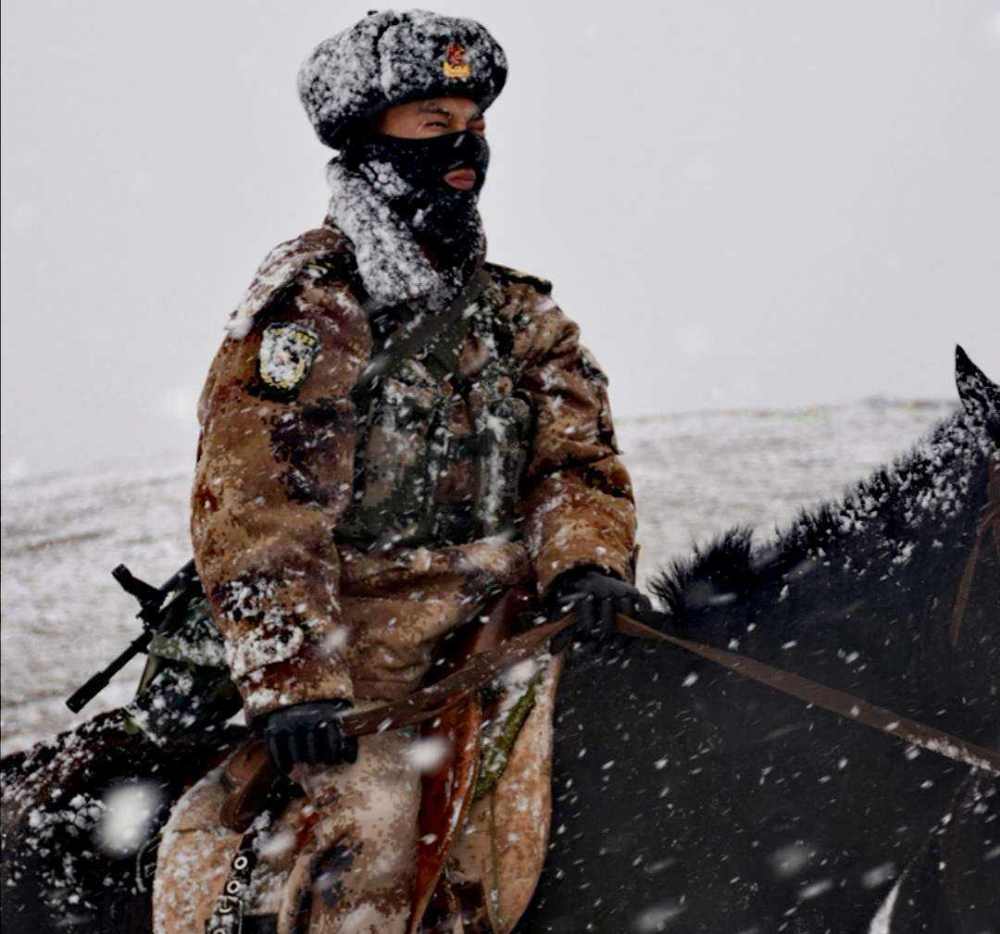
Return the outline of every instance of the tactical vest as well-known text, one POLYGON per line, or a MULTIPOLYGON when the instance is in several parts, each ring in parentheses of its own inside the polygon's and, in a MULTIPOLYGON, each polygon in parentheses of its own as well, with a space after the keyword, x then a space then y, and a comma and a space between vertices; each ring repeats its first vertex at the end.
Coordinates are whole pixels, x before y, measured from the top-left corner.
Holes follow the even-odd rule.
MULTIPOLYGON (((533 407, 516 389, 520 375, 512 353, 514 325, 499 314, 504 295, 493 280, 477 298, 425 347, 416 349, 354 399, 357 415, 357 440, 353 504, 337 525, 336 540, 368 549, 456 544, 513 530, 521 482, 533 434, 533 407), (484 364, 465 376, 460 371, 461 352, 470 339, 487 352, 484 364)), ((416 315, 411 307, 371 319, 376 355, 399 334, 400 319, 416 315)))

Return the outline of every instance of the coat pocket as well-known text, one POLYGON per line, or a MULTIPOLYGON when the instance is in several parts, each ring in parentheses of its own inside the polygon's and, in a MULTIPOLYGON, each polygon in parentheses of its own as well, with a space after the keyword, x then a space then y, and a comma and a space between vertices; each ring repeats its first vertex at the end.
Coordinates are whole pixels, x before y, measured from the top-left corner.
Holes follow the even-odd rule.
POLYGON ((412 383, 394 378, 386 380, 370 406, 364 442, 360 449, 355 481, 355 503, 338 528, 337 537, 344 541, 353 541, 367 547, 421 544, 430 538, 433 525, 433 494, 446 452, 447 434, 443 426, 446 400, 437 386, 425 383, 412 383))
POLYGON ((486 536, 497 534, 512 524, 515 515, 532 435, 534 419, 532 407, 525 399, 517 395, 498 395, 486 402, 476 415, 476 428, 479 441, 478 486, 475 511, 479 534, 486 536))

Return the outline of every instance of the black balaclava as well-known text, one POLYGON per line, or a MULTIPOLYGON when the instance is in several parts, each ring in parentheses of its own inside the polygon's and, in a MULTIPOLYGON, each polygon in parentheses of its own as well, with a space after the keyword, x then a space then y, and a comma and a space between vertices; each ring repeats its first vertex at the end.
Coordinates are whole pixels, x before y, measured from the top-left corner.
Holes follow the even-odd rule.
POLYGON ((462 266, 478 247, 479 221, 477 203, 489 161, 489 146, 482 135, 466 131, 425 139, 406 139, 369 132, 351 138, 343 148, 344 165, 352 171, 377 178, 379 163, 388 164, 411 190, 392 199, 389 204, 446 267, 462 266), (453 188, 442 179, 444 175, 456 168, 470 168, 476 171, 476 185, 467 192, 453 188))

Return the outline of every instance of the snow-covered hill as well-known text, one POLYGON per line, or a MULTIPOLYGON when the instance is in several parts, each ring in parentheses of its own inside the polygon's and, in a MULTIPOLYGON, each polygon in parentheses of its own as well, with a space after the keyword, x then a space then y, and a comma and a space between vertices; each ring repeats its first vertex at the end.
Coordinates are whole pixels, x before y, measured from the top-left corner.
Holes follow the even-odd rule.
MULTIPOLYGON (((6 754, 77 722, 62 702, 82 681, 116 655, 138 633, 134 605, 107 573, 121 561, 146 580, 159 584, 188 558, 187 505, 191 461, 175 458, 122 462, 77 472, 5 481, 2 493, 2 748, 6 754)), ((791 411, 699 413, 620 422, 619 442, 633 476, 639 504, 641 553, 640 574, 644 579, 697 542, 736 523, 752 525, 766 535, 773 526, 790 518, 798 508, 839 494, 845 486, 910 446, 931 424, 947 415, 952 405, 942 402, 909 403, 872 400, 858 404, 791 411)), ((142 662, 133 662, 83 714, 87 717, 127 700, 142 662)))

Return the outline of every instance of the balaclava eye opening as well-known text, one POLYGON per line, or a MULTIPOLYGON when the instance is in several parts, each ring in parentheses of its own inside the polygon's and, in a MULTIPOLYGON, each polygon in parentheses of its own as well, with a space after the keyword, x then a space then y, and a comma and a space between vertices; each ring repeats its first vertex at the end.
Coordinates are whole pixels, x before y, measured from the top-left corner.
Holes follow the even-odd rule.
POLYGON ((424 139, 407 139, 389 136, 367 130, 350 136, 341 153, 346 168, 375 182, 389 165, 406 190, 389 198, 389 205, 445 266, 461 265, 477 247, 480 228, 477 203, 489 162, 489 147, 483 135, 465 131, 424 139), (444 181, 444 175, 457 168, 470 168, 476 171, 476 182, 472 189, 465 191, 454 188, 444 181))

